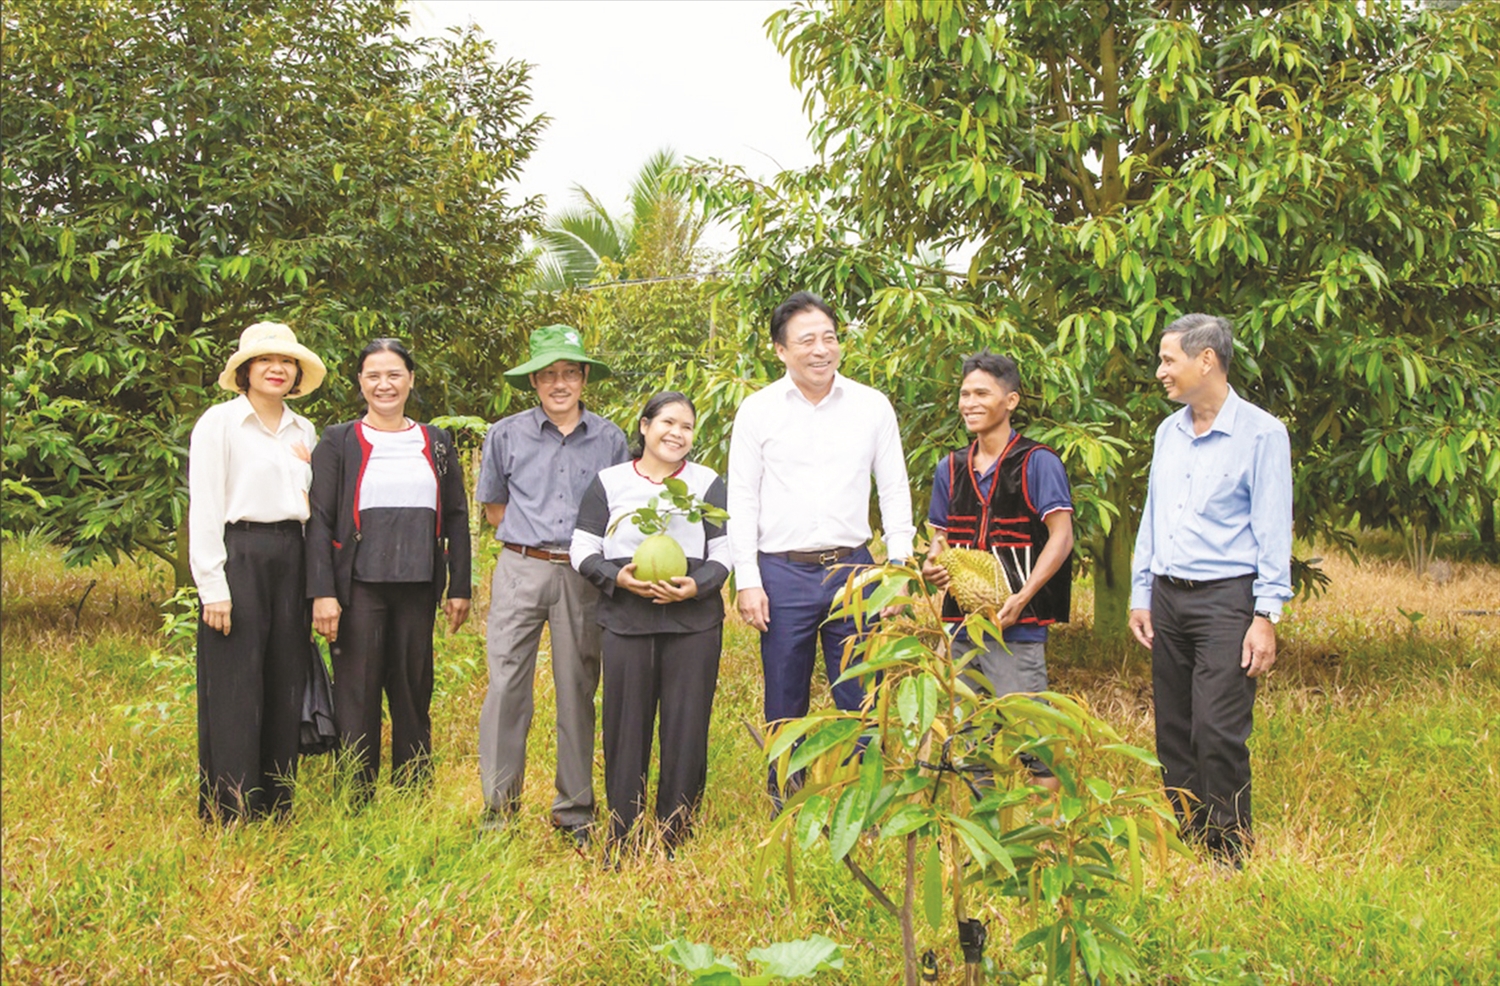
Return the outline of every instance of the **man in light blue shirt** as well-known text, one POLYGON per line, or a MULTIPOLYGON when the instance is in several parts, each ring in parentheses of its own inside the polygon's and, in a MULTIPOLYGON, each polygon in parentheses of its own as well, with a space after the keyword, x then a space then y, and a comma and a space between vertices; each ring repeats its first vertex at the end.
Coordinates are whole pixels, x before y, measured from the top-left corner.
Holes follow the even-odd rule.
POLYGON ((1130 628, 1137 641, 1152 650, 1157 749, 1166 785, 1186 834, 1201 841, 1214 857, 1237 866, 1250 841, 1251 779, 1248 745, 1257 678, 1273 667, 1276 651, 1275 629, 1284 601, 1291 598, 1292 487, 1289 440, 1285 426, 1262 409, 1239 398, 1227 381, 1234 343, 1228 319, 1190 313, 1167 325, 1161 338, 1157 376, 1171 400, 1186 405, 1157 428, 1147 496, 1134 552, 1130 628))

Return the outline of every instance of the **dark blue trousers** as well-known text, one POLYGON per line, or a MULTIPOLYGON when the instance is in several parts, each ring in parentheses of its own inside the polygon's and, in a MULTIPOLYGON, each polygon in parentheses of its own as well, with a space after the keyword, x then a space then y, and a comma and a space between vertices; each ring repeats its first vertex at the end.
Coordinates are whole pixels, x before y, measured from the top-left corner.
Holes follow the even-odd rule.
MULTIPOLYGON (((844 585, 852 565, 869 565, 874 562, 867 547, 831 566, 794 562, 761 553, 759 560, 763 588, 769 600, 769 629, 761 635, 765 717, 768 723, 805 716, 809 711, 811 683, 818 645, 821 640, 825 672, 830 683, 841 675, 847 642, 857 634, 853 619, 827 620, 834 597, 844 585)), ((865 695, 860 682, 851 680, 832 686, 834 705, 843 710, 858 709, 865 695)), ((774 787, 774 764, 770 776, 774 787)))

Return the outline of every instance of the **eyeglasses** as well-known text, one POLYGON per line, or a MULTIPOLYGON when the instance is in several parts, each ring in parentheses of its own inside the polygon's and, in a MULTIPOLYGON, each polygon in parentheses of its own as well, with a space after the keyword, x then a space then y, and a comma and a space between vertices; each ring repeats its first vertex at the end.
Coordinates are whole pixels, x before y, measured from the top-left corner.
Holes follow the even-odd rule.
POLYGON ((549 385, 561 381, 569 383, 576 383, 582 381, 584 377, 583 369, 576 367, 571 367, 560 370, 554 370, 550 369, 539 371, 535 374, 536 379, 540 384, 549 385))

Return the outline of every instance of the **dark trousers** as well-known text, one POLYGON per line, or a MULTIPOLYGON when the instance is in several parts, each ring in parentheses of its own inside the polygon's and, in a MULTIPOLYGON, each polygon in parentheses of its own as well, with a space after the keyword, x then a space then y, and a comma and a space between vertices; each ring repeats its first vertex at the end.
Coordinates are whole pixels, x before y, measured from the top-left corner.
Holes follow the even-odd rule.
POLYGON ((1188 835, 1200 837, 1211 851, 1238 856, 1251 829, 1251 772, 1247 741, 1252 729, 1256 681, 1240 666, 1243 641, 1253 619, 1253 576, 1246 576, 1181 589, 1160 578, 1155 580, 1151 606, 1154 640, 1152 649, 1157 751, 1166 787, 1188 835), (1189 792, 1197 801, 1181 797, 1180 791, 1189 792))
POLYGON ((383 692, 389 708, 392 738, 392 780, 399 785, 423 779, 430 763, 431 747, 430 709, 434 678, 433 636, 436 602, 432 583, 371 583, 354 580, 348 605, 341 614, 337 641, 331 646, 335 719, 342 745, 358 766, 362 794, 368 794, 379 773, 383 692))
MULTIPOLYGON (((848 578, 849 565, 869 565, 874 562, 866 546, 834 566, 794 562, 761 553, 759 559, 763 588, 769 600, 769 629, 761 635, 761 656, 763 669, 765 718, 768 723, 805 716, 809 712, 811 682, 818 645, 821 640, 825 670, 830 684, 841 676, 846 645, 857 633, 853 619, 828 620, 831 605, 848 578)), ((865 695, 860 681, 850 680, 831 687, 835 705, 842 710, 858 710, 865 695)), ((776 787, 774 763, 769 771, 769 784, 774 794, 776 787)))
POLYGON ((199 620, 197 639, 197 683, 200 792, 199 813, 207 821, 285 813, 290 809, 298 752, 302 698, 308 666, 310 618, 306 597, 301 526, 294 524, 248 530, 225 528, 226 575, 231 596, 231 632, 225 636, 199 620))
POLYGON ((684 840, 706 785, 709 724, 717 680, 722 641, 721 625, 700 632, 622 635, 603 630, 603 732, 606 794, 610 812, 610 839, 617 842, 624 839, 644 809, 653 735, 659 708, 660 768, 655 814, 668 847, 684 840))

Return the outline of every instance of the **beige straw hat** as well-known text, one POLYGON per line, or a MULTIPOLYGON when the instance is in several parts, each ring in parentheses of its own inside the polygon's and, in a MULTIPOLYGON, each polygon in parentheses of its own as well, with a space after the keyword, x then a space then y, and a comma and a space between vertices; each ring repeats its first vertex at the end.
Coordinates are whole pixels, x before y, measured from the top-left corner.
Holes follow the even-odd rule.
POLYGON ((236 370, 248 360, 261 355, 284 355, 296 359, 302 372, 301 382, 287 397, 294 398, 311 393, 322 383, 326 375, 326 367, 318 356, 297 341, 292 329, 285 324, 272 322, 258 322, 246 328, 241 335, 238 349, 229 359, 218 379, 219 387, 239 394, 236 378, 236 370))

